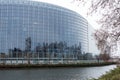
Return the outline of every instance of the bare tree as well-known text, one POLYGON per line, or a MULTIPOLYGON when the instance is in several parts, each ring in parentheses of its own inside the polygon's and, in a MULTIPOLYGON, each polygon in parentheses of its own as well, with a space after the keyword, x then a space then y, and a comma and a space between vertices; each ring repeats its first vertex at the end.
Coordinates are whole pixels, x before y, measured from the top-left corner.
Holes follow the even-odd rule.
POLYGON ((107 31, 100 29, 101 30, 96 30, 96 34, 95 32, 94 36, 96 40, 96 42, 98 49, 102 52, 100 53, 105 53, 107 49, 108 51, 108 48, 110 52, 110 47, 109 49, 110 45, 110 42, 108 42, 109 35, 107 31))
MULTIPOLYGON (((117 50, 118 44, 118 43, 120 40, 120 0, 91 0, 91 6, 88 12, 91 14, 99 12, 102 17, 99 21, 99 22, 101 25, 101 29, 97 30, 96 31, 94 35, 95 35, 95 38, 97 43, 98 49, 102 52, 100 53, 105 53, 107 50, 107 53, 112 51, 114 48, 114 52, 116 48, 117 50)), ((73 0, 80 3, 79 4, 82 2, 85 3, 83 2, 87 2, 87 0, 73 0)))
POLYGON ((110 55, 106 53, 102 54, 100 54, 99 57, 100 59, 105 61, 105 62, 109 60, 110 59, 110 55))
POLYGON ((92 0, 91 12, 94 13, 92 12, 97 12, 99 11, 101 13, 102 17, 99 21, 100 24, 102 24, 101 29, 97 30, 95 33, 95 37, 98 43, 96 44, 100 45, 97 47, 101 50, 101 54, 102 53, 108 52, 107 53, 112 51, 113 48, 115 52, 115 48, 116 50, 118 46, 117 44, 119 40, 120 42, 119 36, 120 38, 120 1, 118 0, 94 0, 94 1, 92 0), (96 38, 96 37, 102 37, 102 39, 101 40, 96 38), (97 36, 98 32, 100 32, 98 33, 102 35, 99 35, 97 36), (104 45, 104 49, 103 47, 104 45))

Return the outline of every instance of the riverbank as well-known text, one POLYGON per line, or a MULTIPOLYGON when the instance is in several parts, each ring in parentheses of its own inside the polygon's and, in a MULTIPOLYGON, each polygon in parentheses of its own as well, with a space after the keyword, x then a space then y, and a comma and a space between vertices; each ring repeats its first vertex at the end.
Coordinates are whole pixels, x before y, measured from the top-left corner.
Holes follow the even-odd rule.
POLYGON ((65 67, 69 67, 67 68, 72 67, 92 67, 103 66, 115 64, 114 62, 102 62, 100 63, 84 63, 70 64, 13 64, 15 65, 2 64, 0 65, 0 69, 24 69, 37 68, 54 68, 65 67))
POLYGON ((92 79, 95 80, 120 80, 120 67, 118 67, 108 72, 104 75, 103 74, 100 78, 96 79, 92 79))

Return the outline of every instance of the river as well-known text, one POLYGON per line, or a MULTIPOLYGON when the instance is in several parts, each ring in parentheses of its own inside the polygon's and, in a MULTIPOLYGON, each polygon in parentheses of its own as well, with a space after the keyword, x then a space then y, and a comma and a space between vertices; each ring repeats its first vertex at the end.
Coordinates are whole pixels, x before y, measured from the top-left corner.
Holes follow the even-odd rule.
POLYGON ((94 67, 77 68, 48 68, 32 69, 26 69, 20 70, 16 69, 12 70, 0 70, 0 80, 86 80, 92 78, 97 78, 106 73, 106 71, 110 71, 110 70, 115 68, 117 66, 113 65, 109 65, 111 66, 94 67))

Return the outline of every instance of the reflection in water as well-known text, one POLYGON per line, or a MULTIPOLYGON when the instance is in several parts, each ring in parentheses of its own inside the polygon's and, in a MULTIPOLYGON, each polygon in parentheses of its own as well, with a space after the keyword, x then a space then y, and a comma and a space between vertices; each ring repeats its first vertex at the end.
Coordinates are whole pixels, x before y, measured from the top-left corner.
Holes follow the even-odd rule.
POLYGON ((18 70, 1 70, 0 72, 0 76, 1 80, 87 80, 89 77, 89 79, 92 78, 97 78, 103 74, 105 74, 105 72, 116 67, 115 65, 110 65, 112 66, 95 67, 83 68, 54 68, 56 69, 52 68, 38 69, 18 70))

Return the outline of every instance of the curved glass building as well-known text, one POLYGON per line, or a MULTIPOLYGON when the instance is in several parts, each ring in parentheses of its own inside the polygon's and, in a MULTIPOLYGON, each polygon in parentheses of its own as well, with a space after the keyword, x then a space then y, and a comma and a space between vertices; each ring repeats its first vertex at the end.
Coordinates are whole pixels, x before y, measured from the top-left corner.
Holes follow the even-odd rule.
POLYGON ((49 58, 67 58, 80 59, 80 54, 87 52, 88 52, 88 23, 86 19, 85 19, 79 14, 71 10, 58 6, 46 3, 33 1, 25 0, 0 0, 0 53, 5 54, 6 54, 6 57, 20 57, 25 58, 29 56, 30 57, 49 58))

